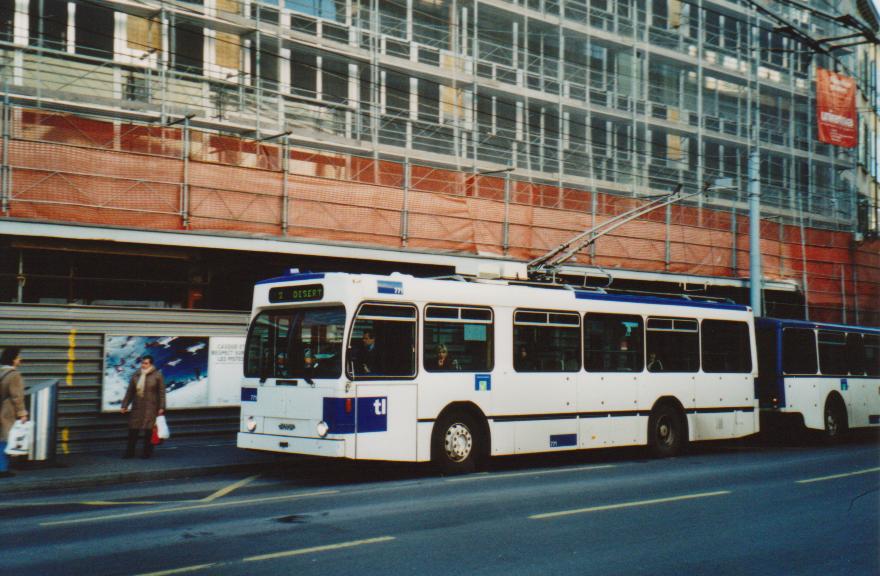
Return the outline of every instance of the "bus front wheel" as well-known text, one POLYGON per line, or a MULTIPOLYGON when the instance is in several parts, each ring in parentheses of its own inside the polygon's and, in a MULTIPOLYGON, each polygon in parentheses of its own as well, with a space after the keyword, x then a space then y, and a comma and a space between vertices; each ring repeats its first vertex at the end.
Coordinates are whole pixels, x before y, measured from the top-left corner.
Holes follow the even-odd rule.
POLYGON ((432 459, 440 471, 447 474, 465 474, 475 471, 482 448, 482 440, 480 431, 474 418, 465 412, 450 412, 442 416, 436 423, 432 439, 432 459))
POLYGON ((683 449, 686 441, 684 419, 679 410, 668 404, 661 404, 652 411, 648 423, 648 446, 652 455, 659 458, 671 457, 679 454, 683 449))

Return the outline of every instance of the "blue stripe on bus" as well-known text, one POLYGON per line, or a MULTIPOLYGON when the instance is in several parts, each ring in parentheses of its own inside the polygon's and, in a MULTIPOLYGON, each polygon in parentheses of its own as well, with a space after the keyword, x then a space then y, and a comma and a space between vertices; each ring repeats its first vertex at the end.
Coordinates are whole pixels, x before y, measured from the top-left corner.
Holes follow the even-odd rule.
MULTIPOLYGON (((649 409, 639 411, 614 411, 592 412, 535 414, 491 416, 487 417, 495 422, 539 421, 552 420, 566 420, 580 418, 584 419, 593 418, 649 416, 651 412, 649 409)), ((740 406, 738 407, 718 407, 694 408, 685 410, 686 413, 691 414, 728 413, 738 412, 751 413, 755 411, 754 406, 740 406)), ((430 422, 434 419, 420 419, 419 422, 430 422)))
POLYGON ((324 397, 323 402, 323 420, 329 425, 329 434, 345 434, 387 431, 387 417, 388 401, 387 397, 372 397, 350 398, 324 397))
POLYGON ((240 398, 242 402, 256 402, 258 397, 258 389, 256 388, 243 387, 241 390, 241 396, 240 398))
POLYGON ((324 273, 298 273, 261 280, 255 283, 257 285, 281 282, 313 280, 326 278, 324 273))
POLYGON ((577 299, 601 300, 606 301, 645 304, 655 304, 688 307, 747 311, 748 307, 744 305, 725 303, 696 301, 692 300, 665 298, 653 296, 641 296, 610 294, 606 294, 582 291, 575 291, 575 295, 577 299))
POLYGON ((880 424, 880 415, 869 415, 869 423, 872 424, 880 424))
POLYGON ((559 435, 551 435, 549 439, 549 447, 552 448, 558 447, 577 446, 577 434, 561 434, 559 435))

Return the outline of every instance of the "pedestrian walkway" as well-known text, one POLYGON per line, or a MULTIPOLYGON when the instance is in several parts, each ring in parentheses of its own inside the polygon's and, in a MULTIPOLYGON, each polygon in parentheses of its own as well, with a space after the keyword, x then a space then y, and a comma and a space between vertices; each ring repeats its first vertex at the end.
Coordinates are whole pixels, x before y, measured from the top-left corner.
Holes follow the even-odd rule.
POLYGON ((203 476, 238 471, 263 471, 268 467, 277 467, 289 462, 290 456, 272 453, 248 451, 236 448, 234 440, 226 439, 216 440, 204 439, 200 441, 178 442, 170 441, 158 447, 150 459, 122 459, 123 445, 117 450, 74 454, 59 456, 52 462, 13 462, 12 470, 16 476, 0 479, 0 500, 5 494, 37 491, 79 489, 102 485, 203 476))

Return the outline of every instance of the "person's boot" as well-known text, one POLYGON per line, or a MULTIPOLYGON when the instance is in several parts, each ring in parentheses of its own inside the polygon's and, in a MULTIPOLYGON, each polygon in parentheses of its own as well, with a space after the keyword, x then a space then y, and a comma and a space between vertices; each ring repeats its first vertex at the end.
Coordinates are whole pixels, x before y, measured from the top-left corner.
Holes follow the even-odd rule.
POLYGON ((135 447, 139 431, 140 430, 134 429, 129 429, 128 433, 127 448, 122 458, 127 459, 133 458, 135 453, 135 447))
POLYGON ((145 459, 149 459, 151 457, 153 449, 152 438, 152 430, 144 430, 144 445, 142 454, 141 458, 145 459))

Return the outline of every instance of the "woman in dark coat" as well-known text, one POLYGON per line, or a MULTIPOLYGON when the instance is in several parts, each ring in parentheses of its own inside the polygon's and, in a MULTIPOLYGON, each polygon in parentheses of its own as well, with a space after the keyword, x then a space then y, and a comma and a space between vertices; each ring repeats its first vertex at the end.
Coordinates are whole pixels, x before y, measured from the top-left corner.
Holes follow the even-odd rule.
POLYGON ((123 458, 133 458, 138 437, 143 430, 144 443, 142 458, 150 458, 153 448, 152 441, 152 430, 158 415, 164 414, 166 402, 166 393, 164 379, 160 371, 153 366, 153 357, 146 355, 141 358, 141 368, 132 375, 127 391, 123 400, 121 410, 123 414, 129 413, 129 429, 127 449, 123 458))
POLYGON ((14 475, 8 469, 8 460, 4 452, 7 444, 9 432, 16 420, 28 421, 28 413, 24 401, 24 384, 23 379, 18 369, 22 361, 20 347, 7 347, 0 356, 0 478, 14 475))

